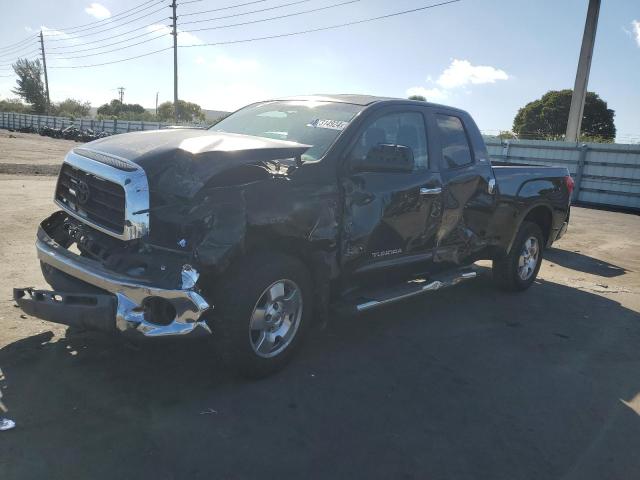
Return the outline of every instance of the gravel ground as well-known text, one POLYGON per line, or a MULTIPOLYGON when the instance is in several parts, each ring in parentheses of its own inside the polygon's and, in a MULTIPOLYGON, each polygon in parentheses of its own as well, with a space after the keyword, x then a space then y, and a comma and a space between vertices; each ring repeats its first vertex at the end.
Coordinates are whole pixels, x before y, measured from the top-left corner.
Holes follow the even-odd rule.
POLYGON ((79 144, 71 140, 56 139, 35 134, 12 132, 5 130, 0 130, 0 174, 56 175, 66 153, 79 144))
POLYGON ((0 260, 3 267, 0 282, 0 383, 6 401, 19 425, 16 430, 0 434, 0 479, 139 478, 150 479, 279 478, 580 479, 640 479, 640 348, 640 216, 573 207, 569 234, 547 253, 538 281, 524 294, 506 294, 494 289, 487 269, 473 282, 357 317, 331 319, 327 330, 313 332, 294 362, 282 373, 257 383, 234 378, 219 365, 207 342, 164 342, 133 346, 93 334, 70 334, 63 328, 31 318, 23 318, 10 299, 12 286, 44 286, 33 245, 37 223, 51 211, 54 178, 0 174, 0 260))

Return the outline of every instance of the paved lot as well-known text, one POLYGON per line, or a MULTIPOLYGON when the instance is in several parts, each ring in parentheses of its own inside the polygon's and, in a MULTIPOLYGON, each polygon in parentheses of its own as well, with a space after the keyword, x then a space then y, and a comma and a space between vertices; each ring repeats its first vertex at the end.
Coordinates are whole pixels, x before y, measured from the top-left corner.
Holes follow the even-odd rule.
POLYGON ((52 208, 53 178, 0 175, 0 262, 0 360, 3 394, 20 428, 0 435, 0 479, 161 479, 264 478, 577 479, 640 479, 640 216, 573 208, 571 231, 547 256, 538 282, 526 293, 509 295, 493 289, 488 273, 474 282, 359 317, 333 319, 326 330, 313 333, 295 361, 282 373, 257 383, 235 379, 221 368, 206 343, 164 343, 135 347, 94 335, 65 335, 64 329, 30 318, 22 318, 10 299, 12 285, 43 286, 33 248, 36 225, 52 208))

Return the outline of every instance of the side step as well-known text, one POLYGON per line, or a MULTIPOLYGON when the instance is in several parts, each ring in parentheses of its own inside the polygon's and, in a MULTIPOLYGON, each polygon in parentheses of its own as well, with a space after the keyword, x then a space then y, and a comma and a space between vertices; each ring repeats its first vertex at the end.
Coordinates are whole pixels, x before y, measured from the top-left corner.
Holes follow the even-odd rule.
POLYGON ((397 285, 385 288, 379 288, 363 291, 359 291, 351 295, 338 305, 339 310, 344 312, 348 311, 358 313, 366 311, 429 292, 456 285, 464 281, 472 279, 477 277, 477 272, 471 268, 466 268, 443 274, 422 278, 413 279, 397 285))

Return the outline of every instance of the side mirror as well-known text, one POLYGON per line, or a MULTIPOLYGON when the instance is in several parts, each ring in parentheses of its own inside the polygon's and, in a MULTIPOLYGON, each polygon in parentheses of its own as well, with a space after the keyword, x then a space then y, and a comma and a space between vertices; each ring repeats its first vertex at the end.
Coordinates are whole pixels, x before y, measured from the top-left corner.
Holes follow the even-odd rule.
POLYGON ((415 163, 412 148, 403 145, 385 144, 379 144, 372 147, 367 154, 365 158, 352 161, 351 167, 353 171, 358 172, 413 172, 415 163))

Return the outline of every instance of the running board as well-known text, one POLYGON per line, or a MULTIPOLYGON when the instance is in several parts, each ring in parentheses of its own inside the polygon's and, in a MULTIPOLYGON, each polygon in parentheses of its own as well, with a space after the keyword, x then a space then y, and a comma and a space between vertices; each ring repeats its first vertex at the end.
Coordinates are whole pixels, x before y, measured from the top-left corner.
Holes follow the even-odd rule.
POLYGON ((476 278, 477 272, 471 269, 462 269, 446 274, 438 275, 425 278, 417 278, 396 286, 364 292, 359 292, 355 299, 347 300, 343 305, 349 309, 357 313, 366 311, 403 300, 429 292, 431 292, 456 285, 464 281, 476 278))

